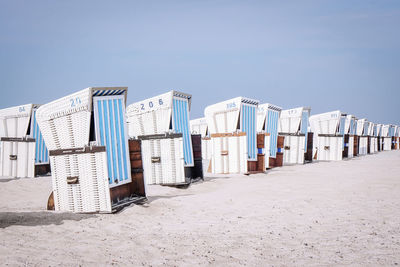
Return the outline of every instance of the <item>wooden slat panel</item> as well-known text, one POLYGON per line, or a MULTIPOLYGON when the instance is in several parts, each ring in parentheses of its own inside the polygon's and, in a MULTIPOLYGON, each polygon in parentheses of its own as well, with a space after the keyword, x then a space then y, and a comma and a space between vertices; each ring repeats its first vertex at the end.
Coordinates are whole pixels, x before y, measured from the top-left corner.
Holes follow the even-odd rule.
POLYGON ((141 166, 143 166, 142 164, 142 160, 141 159, 139 160, 135 160, 131 161, 131 168, 134 169, 140 169, 144 168, 141 166))
POLYGON ((191 136, 192 140, 192 143, 194 159, 202 159, 202 154, 201 139, 201 135, 193 135, 191 136))
POLYGON ((257 148, 260 148, 261 149, 265 147, 265 134, 257 134, 257 148))
POLYGON ((141 150, 141 142, 140 142, 137 140, 129 140, 129 151, 132 152, 140 152, 141 150))
POLYGON ((138 152, 130 152, 130 161, 139 160, 141 160, 141 153, 140 151, 138 152))
POLYGON ((266 171, 265 170, 265 155, 263 154, 258 154, 257 157, 257 171, 262 172, 266 171))
POLYGON ((356 135, 354 135, 354 143, 353 156, 357 156, 358 154, 359 147, 359 143, 360 137, 356 135))
POLYGON ((129 147, 129 151, 131 167, 131 175, 132 181, 129 183, 120 186, 114 187, 110 189, 110 196, 113 203, 114 203, 125 198, 130 197, 134 195, 141 196, 146 196, 144 181, 142 160, 141 149, 141 140, 128 140, 129 147))
POLYGON ((284 146, 284 136, 278 136, 277 145, 278 148, 283 148, 284 146))
POLYGON ((257 170, 257 161, 247 161, 248 165, 248 172, 256 172, 257 170))
POLYGON ((270 168, 279 167, 283 166, 283 153, 281 152, 277 152, 276 157, 277 158, 274 158, 270 157, 269 160, 269 164, 270 168))
MULTIPOLYGON (((345 145, 342 153, 343 158, 347 158, 348 156, 348 152, 349 148, 345 145)), ((347 134, 345 135, 344 136, 344 144, 348 144, 349 142, 349 135, 347 134)))

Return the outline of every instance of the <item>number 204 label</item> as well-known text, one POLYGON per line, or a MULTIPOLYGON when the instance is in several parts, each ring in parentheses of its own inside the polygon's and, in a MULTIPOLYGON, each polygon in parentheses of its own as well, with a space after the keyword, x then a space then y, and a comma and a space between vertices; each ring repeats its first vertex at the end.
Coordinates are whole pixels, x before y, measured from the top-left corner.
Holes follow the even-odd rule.
POLYGON ((82 103, 80 98, 78 97, 74 98, 71 98, 70 101, 70 107, 74 107, 77 106, 77 105, 82 103))

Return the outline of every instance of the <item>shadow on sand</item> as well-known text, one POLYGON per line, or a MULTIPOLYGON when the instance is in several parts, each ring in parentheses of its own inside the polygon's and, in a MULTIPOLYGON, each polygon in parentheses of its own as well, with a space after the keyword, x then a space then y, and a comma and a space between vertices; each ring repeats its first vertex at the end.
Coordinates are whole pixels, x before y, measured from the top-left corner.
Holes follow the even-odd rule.
POLYGON ((51 177, 51 174, 46 174, 44 175, 37 176, 30 178, 20 178, 22 177, 11 178, 5 177, 7 176, 0 177, 0 183, 4 182, 8 182, 18 180, 22 180, 27 179, 25 180, 31 179, 35 179, 42 178, 51 177))
POLYGON ((21 178, 0 178, 0 183, 3 182, 7 182, 15 180, 19 180, 21 178))
POLYGON ((154 201, 155 201, 159 199, 170 199, 182 197, 188 196, 192 196, 194 194, 178 194, 176 195, 167 195, 163 196, 161 195, 151 196, 147 196, 147 200, 146 203, 149 204, 154 201))
POLYGON ((218 179, 229 179, 233 177, 227 176, 205 176, 204 179, 205 180, 201 182, 206 182, 218 179))
POLYGON ((0 212, 0 228, 6 228, 13 225, 28 226, 49 225, 53 224, 56 225, 60 225, 66 220, 78 221, 90 218, 96 216, 96 214, 84 214, 66 213, 50 212, 45 211, 41 212, 0 212))

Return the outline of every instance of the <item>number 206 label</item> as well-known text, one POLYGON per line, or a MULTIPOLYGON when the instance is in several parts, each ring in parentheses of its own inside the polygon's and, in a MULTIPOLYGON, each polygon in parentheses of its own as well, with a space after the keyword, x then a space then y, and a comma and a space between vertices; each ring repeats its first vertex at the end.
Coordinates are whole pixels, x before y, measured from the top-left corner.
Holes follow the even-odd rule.
POLYGON ((162 99, 159 99, 155 101, 150 101, 146 103, 141 103, 140 106, 140 110, 142 110, 142 111, 147 109, 151 109, 157 106, 162 106, 164 103, 162 99))

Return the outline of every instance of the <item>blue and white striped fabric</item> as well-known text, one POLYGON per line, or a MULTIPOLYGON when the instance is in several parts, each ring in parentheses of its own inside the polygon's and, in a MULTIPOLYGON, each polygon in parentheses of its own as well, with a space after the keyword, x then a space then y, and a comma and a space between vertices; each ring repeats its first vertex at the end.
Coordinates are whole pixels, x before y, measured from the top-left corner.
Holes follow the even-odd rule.
POLYGON ((355 120, 352 118, 350 121, 349 133, 350 135, 354 135, 355 131, 353 130, 355 129, 354 124, 355 120))
POLYGON ((175 133, 182 133, 183 140, 184 158, 184 166, 194 166, 193 152, 191 138, 189 120, 189 110, 188 99, 184 99, 175 97, 173 99, 173 125, 175 133))
POLYGON ((393 137, 394 135, 394 127, 393 126, 389 126, 389 137, 393 137))
POLYGON ((93 92, 93 96, 101 96, 118 95, 122 95, 125 91, 125 89, 120 89, 118 90, 96 90, 93 92))
POLYGON ((340 124, 339 127, 339 134, 342 135, 343 135, 342 149, 344 149, 345 145, 344 140, 344 133, 345 127, 346 117, 342 116, 339 123, 340 124))
POLYGON ((257 158, 257 139, 256 126, 257 106, 248 104, 242 103, 241 118, 241 130, 242 132, 246 132, 247 141, 248 159, 252 160, 256 160, 257 158))
POLYGON ((367 122, 364 123, 363 136, 367 136, 368 134, 369 123, 367 122))
POLYGON ((345 125, 346 117, 344 117, 342 116, 339 122, 339 133, 340 135, 344 135, 345 125))
POLYGON ((305 135, 305 151, 307 151, 307 141, 308 127, 309 115, 309 111, 307 110, 303 110, 302 114, 301 125, 301 130, 300 132, 305 135))
POLYGON ((354 119, 353 121, 353 127, 354 125, 353 129, 353 133, 351 134, 356 135, 357 133, 357 123, 354 119))
POLYGON ((268 109, 267 119, 266 132, 270 134, 270 156, 272 157, 276 157, 277 149, 278 128, 279 115, 279 111, 272 110, 268 109))
POLYGON ((48 150, 36 120, 36 109, 34 109, 32 118, 31 123, 31 134, 32 136, 35 140, 36 145, 35 158, 35 164, 48 164, 49 162, 49 157, 48 150))
POLYGON ((94 97, 93 102, 95 114, 96 132, 96 140, 100 141, 101 145, 106 147, 109 181, 109 185, 117 185, 123 183, 130 182, 130 176, 129 161, 127 133, 125 131, 125 115, 124 96, 111 96, 109 97, 94 97))

